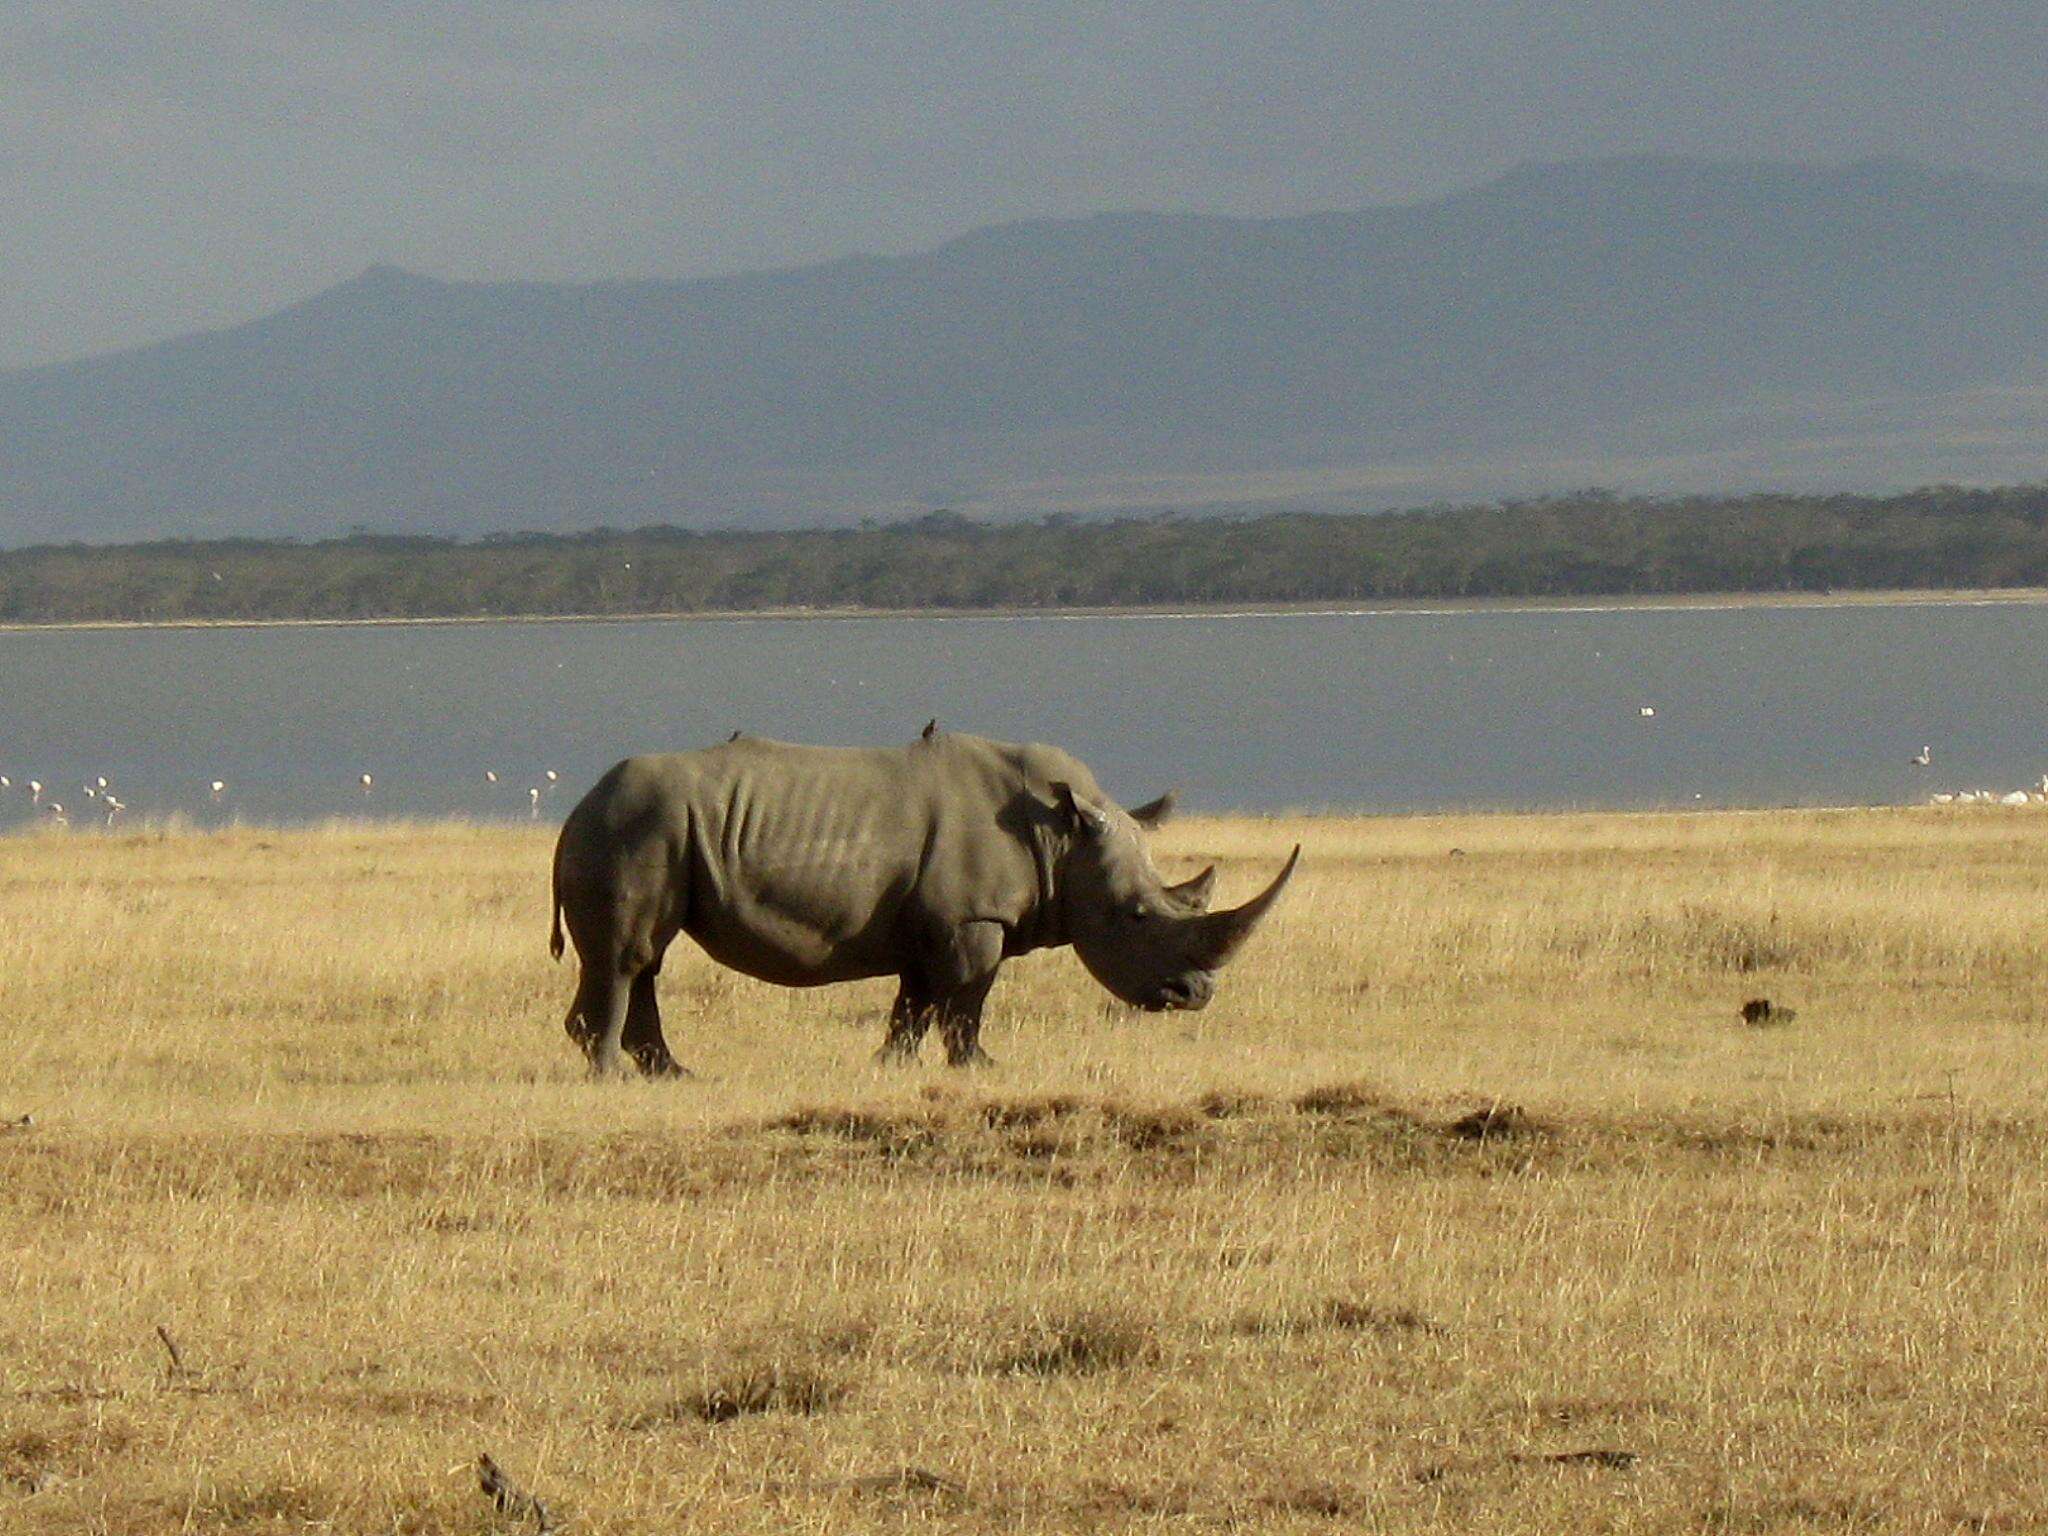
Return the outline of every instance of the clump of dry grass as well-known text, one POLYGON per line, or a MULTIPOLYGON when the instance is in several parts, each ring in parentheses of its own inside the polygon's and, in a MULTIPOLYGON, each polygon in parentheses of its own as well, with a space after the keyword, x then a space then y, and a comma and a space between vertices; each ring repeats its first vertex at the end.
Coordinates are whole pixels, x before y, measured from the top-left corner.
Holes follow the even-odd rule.
POLYGON ((773 1363, 745 1365, 693 1392, 650 1411, 634 1414, 623 1422, 623 1429, 644 1431, 688 1421, 721 1425, 749 1415, 772 1413, 811 1415, 827 1412, 843 1403, 853 1391, 850 1383, 839 1377, 825 1374, 810 1366, 773 1363))
POLYGON ((1232 1332, 1252 1336, 1291 1335, 1327 1331, 1362 1333, 1390 1338, 1411 1336, 1436 1337, 1447 1331, 1412 1307, 1384 1305, 1341 1297, 1327 1297, 1305 1310, 1289 1310, 1276 1313, 1249 1313, 1232 1320, 1232 1332))
POLYGON ((1295 1096, 1291 1107, 1298 1113, 1312 1115, 1350 1116, 1395 1113, 1406 1113, 1389 1109, 1384 1091, 1375 1085, 1357 1081, 1314 1087, 1295 1096))
POLYGON ((990 1319, 984 1322, 962 1367, 974 1373, 1001 1376, 1037 1376, 1085 1374, 1126 1367, 1156 1355, 1160 1346, 1152 1324, 1129 1309, 1098 1306, 1046 1315, 1031 1315, 1021 1319, 990 1319))
POLYGON ((1449 1122, 1444 1128, 1445 1134, 1456 1139, 1477 1142, 1527 1139, 1549 1134, 1549 1127, 1518 1105, 1496 1101, 1477 1107, 1449 1122))

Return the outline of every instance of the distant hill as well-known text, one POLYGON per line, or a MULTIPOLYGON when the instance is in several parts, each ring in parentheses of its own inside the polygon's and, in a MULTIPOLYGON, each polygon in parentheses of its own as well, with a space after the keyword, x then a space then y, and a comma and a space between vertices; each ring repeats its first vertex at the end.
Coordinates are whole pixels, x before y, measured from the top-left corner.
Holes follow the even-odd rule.
POLYGON ((981 514, 1363 507, 1607 484, 1650 491, 1765 485, 1878 489, 1933 480, 2040 479, 2048 458, 2048 189, 1883 160, 1821 168, 1646 158, 1525 167, 1474 191, 1428 203, 1272 220, 1129 214, 989 227, 924 254, 678 283, 447 283, 384 267, 254 323, 72 364, 0 374, 0 543, 235 534, 319 537, 355 528, 454 535, 601 525, 794 526, 951 507, 981 514))

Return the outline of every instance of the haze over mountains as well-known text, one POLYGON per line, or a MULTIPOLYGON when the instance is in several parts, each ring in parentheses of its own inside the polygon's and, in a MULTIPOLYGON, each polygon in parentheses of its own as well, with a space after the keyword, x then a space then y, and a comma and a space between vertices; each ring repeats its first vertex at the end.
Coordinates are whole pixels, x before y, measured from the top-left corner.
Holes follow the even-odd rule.
POLYGON ((1531 166, 1440 202, 1270 220, 1123 213, 985 228, 927 253, 703 280, 564 284, 442 282, 385 267, 248 325, 74 363, 0 375, 0 543, 385 531, 466 534, 603 525, 793 526, 952 508, 982 515, 1310 507, 1337 510, 1609 484, 1626 489, 1887 488, 1932 481, 2048 478, 2048 189, 1886 160, 1817 168, 1650 158, 1531 166))

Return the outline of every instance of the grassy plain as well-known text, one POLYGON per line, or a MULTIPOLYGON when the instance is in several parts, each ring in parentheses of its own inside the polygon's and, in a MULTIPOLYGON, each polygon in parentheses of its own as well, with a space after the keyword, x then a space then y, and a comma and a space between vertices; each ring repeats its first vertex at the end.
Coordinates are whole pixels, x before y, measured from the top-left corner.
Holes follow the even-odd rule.
POLYGON ((1297 838, 1309 849, 1293 891, 1201 1016, 1128 1016, 1062 953, 1013 964, 991 1002, 989 1073, 873 1068, 889 985, 778 992, 676 951, 663 984, 671 1040, 697 1082, 592 1084, 559 1027, 571 979, 545 959, 547 837, 538 829, 383 826, 17 837, 0 842, 0 1118, 35 1117, 0 1134, 0 1532, 532 1532, 482 1500, 470 1464, 486 1448, 572 1532, 1299 1530, 2010 1531, 2048 1526, 2048 995, 2048 812, 1969 811, 1187 822, 1161 838, 1170 871, 1220 858, 1225 901, 1253 890, 1297 838), (1798 1010, 1792 1022, 1751 1029, 1736 1014, 1751 996, 1798 1010))

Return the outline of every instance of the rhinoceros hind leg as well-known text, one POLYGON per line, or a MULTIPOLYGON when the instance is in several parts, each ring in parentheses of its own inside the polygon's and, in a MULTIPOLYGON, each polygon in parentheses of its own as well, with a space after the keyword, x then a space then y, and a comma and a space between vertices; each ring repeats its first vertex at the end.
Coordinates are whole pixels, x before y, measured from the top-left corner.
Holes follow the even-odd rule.
POLYGON ((585 1001, 580 985, 578 991, 569 1008, 564 1020, 565 1031, 576 1045, 588 1055, 596 1036, 596 1028, 587 1022, 585 1016, 585 1001))
POLYGON ((623 1049, 643 1074, 652 1077, 688 1077, 692 1075, 676 1061, 669 1048, 662 1029, 655 988, 656 968, 651 966, 632 981, 622 1037, 623 1049))
POLYGON ((595 1076, 609 1076, 621 1071, 623 1063, 622 1041, 630 1004, 629 979, 586 965, 575 1011, 580 1013, 585 1033, 580 1039, 595 1076))

